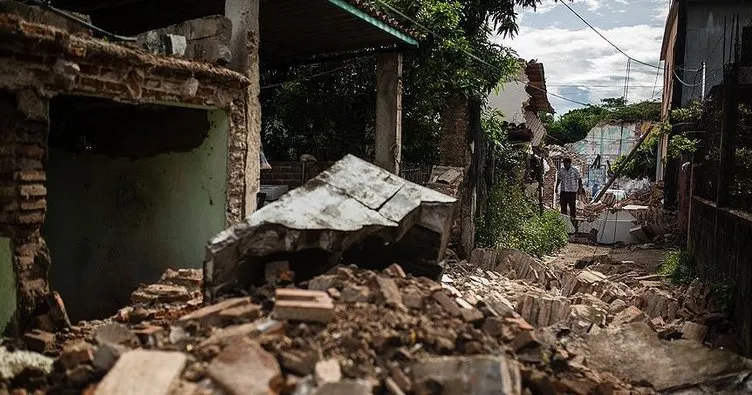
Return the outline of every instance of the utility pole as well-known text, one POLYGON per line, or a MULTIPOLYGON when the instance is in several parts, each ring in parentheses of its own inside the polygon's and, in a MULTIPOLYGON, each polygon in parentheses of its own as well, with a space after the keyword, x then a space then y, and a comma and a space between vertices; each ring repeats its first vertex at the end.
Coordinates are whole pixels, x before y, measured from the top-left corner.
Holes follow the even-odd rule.
POLYGON ((706 61, 702 61, 702 93, 701 100, 704 100, 706 92, 706 61))

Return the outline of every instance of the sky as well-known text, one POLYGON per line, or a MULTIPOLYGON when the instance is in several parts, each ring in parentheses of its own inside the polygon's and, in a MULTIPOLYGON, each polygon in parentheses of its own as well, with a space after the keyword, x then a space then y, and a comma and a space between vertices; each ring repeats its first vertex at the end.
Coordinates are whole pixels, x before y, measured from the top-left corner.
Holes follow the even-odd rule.
MULTIPOLYGON (((537 11, 519 10, 519 34, 513 39, 497 36, 494 40, 514 49, 520 57, 527 60, 536 59, 544 65, 548 91, 580 102, 596 104, 604 97, 623 97, 627 64, 627 58, 620 53, 588 27, 563 5, 550 0, 543 0, 537 11)), ((633 58, 649 64, 658 65, 666 17, 669 9, 669 0, 576 0, 568 4, 605 36, 633 58)), ((654 98, 660 99, 662 88, 662 71, 632 62, 629 83, 628 101, 633 102, 654 98)), ((549 95, 549 99, 557 114, 561 115, 580 105, 549 95)))

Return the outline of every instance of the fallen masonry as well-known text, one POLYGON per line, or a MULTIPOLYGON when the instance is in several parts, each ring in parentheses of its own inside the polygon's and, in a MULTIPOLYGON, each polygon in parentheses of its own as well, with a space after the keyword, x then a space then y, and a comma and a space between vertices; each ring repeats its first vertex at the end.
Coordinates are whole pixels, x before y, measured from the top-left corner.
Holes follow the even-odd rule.
MULTIPOLYGON (((552 295, 548 290, 464 263, 454 262, 441 282, 406 274, 394 267, 379 272, 342 265, 295 288, 291 285, 279 288, 271 284, 253 288, 247 297, 229 298, 201 308, 193 299, 182 301, 139 298, 109 320, 82 323, 56 336, 56 363, 28 351, 24 355, 42 363, 33 377, 19 376, 19 367, 4 375, 7 389, 41 389, 53 393, 77 392, 119 394, 133 387, 143 394, 400 394, 521 394, 526 393, 645 394, 682 388, 724 390, 749 385, 750 362, 725 351, 708 349, 696 340, 662 341, 646 315, 632 304, 617 314, 595 308, 597 297, 552 295), (216 318, 240 307, 255 312, 241 321, 216 318), (529 321, 516 311, 528 310, 527 304, 538 305, 536 319, 529 321), (146 328, 158 328, 164 335, 150 341, 142 335, 146 328), (352 288, 363 291, 368 296, 354 301, 343 297, 352 288), (588 323, 583 330, 570 330, 580 321, 588 323), (331 292, 308 289, 311 285, 324 286, 331 292), (474 319, 466 319, 465 310, 472 310, 474 319), (546 307, 546 299, 562 305, 546 307), (684 361, 692 361, 692 368, 682 368, 684 361), (133 315, 146 318, 134 322, 133 315)), ((160 285, 175 285, 181 277, 164 275, 160 285)), ((199 284, 185 285, 189 296, 198 290, 199 284)), ((147 293, 161 288, 146 285, 136 292, 147 293)), ((189 277, 201 274, 197 271, 182 273, 189 277)), ((36 365, 22 361, 27 368, 36 365)), ((551 265, 552 274, 560 270, 551 265)))
POLYGON ((516 250, 475 250, 469 262, 444 259, 453 201, 348 157, 299 190, 216 237, 208 246, 206 270, 167 270, 156 284, 144 285, 132 293, 131 303, 109 319, 79 323, 57 333, 36 330, 0 348, 0 393, 172 394, 448 394, 559 394, 745 393, 752 385, 752 364, 726 350, 707 348, 718 335, 718 314, 713 310, 708 287, 697 282, 676 290, 656 278, 630 269, 630 263, 601 258, 561 264, 556 257, 542 261, 516 250), (357 181, 350 168, 371 174, 379 188, 348 189, 337 180, 357 181), (322 252, 311 253, 310 246, 318 246, 322 252))

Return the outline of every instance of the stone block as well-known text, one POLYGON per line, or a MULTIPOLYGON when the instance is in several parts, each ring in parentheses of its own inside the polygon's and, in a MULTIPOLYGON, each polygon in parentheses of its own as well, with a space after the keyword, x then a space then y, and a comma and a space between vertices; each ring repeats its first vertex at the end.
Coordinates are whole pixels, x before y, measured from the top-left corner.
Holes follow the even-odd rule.
POLYGON ((503 395, 521 394, 519 369, 514 362, 510 362, 501 356, 494 357, 490 356, 479 356, 477 357, 453 357, 428 359, 414 364, 412 368, 413 383, 417 388, 416 393, 425 393, 426 389, 430 388, 431 382, 437 383, 445 394, 503 395), (419 391, 422 386, 423 391, 419 391))

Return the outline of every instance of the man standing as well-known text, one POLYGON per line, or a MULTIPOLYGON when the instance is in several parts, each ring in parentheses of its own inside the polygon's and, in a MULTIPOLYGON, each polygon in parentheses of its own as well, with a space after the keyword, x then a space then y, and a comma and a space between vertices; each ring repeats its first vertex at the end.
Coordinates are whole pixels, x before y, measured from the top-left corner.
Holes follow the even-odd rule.
POLYGON ((560 192, 560 199, 561 213, 565 215, 569 214, 570 218, 575 229, 577 228, 576 211, 576 206, 577 194, 584 191, 581 177, 578 170, 572 167, 572 160, 568 157, 563 159, 563 167, 558 172, 558 178, 556 187, 560 192))

